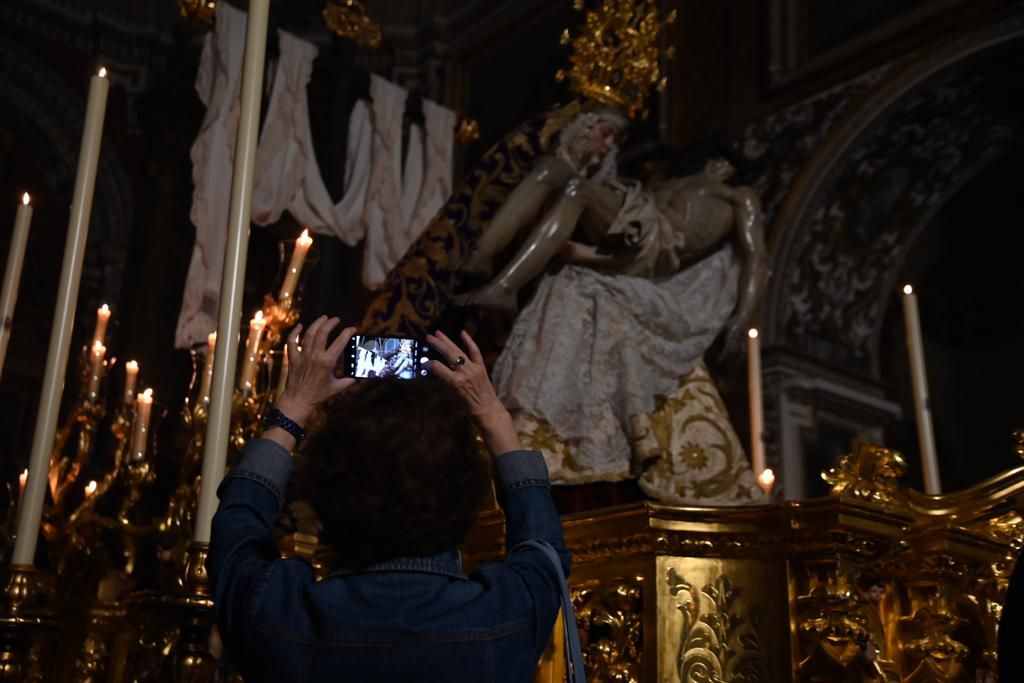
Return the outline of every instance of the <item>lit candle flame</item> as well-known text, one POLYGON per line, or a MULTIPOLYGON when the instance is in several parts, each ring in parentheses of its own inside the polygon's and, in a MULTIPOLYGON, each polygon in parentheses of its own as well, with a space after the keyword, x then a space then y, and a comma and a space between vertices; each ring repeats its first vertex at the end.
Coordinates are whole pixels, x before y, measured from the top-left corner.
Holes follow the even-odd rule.
POLYGON ((91 496, 96 490, 98 486, 96 480, 91 480, 85 487, 85 492, 86 496, 91 496))
POLYGON ((101 78, 105 78, 107 75, 107 70, 105 67, 101 66, 98 71, 98 76, 101 78))
POLYGON ((313 241, 309 234, 308 228, 303 230, 298 239, 299 243, 307 246, 311 245, 313 241))
POLYGON ((754 338, 758 338, 759 334, 758 330, 755 328, 751 328, 748 332, 748 336, 753 339, 754 338))
POLYGON ((913 293, 913 288, 910 284, 906 284, 903 288, 903 292, 908 295, 913 293))
POLYGON ((772 469, 769 468, 762 471, 758 477, 758 482, 760 486, 765 492, 766 494, 770 492, 775 482, 775 476, 772 469))
POLYGON ((98 310, 98 315, 106 319, 110 317, 111 312, 108 305, 104 303, 98 310))
POLYGON ((217 337, 217 332, 213 332, 208 335, 208 345, 213 346, 215 346, 217 337))
POLYGON ((99 357, 103 357, 105 354, 106 348, 103 343, 99 341, 95 341, 93 345, 92 351, 95 356, 99 357))
POLYGON ((26 206, 30 204, 30 197, 29 193, 25 192, 22 197, 22 201, 23 205, 27 205, 26 206))
POLYGON ((265 323, 263 311, 259 310, 254 314, 253 322, 261 324, 265 323))
POLYGON ((137 399, 147 403, 152 403, 153 399, 153 390, 150 388, 146 388, 143 393, 138 395, 137 399))
POLYGON ((126 371, 134 373, 138 371, 138 363, 133 360, 126 362, 126 371))
POLYGON ((28 468, 25 468, 19 476, 19 483, 22 488, 27 484, 28 468))

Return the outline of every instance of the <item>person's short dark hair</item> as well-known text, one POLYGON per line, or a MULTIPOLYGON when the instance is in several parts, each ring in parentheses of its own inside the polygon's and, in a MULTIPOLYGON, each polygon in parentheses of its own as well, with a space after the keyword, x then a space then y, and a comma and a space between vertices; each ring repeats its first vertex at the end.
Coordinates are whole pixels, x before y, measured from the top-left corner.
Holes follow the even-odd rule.
POLYGON ((330 406, 325 425, 308 443, 305 454, 310 502, 324 525, 325 539, 335 547, 338 568, 357 568, 399 557, 432 555, 460 545, 474 523, 489 483, 490 464, 478 445, 468 406, 455 390, 434 376, 411 380, 387 379, 368 380, 337 398, 330 406))

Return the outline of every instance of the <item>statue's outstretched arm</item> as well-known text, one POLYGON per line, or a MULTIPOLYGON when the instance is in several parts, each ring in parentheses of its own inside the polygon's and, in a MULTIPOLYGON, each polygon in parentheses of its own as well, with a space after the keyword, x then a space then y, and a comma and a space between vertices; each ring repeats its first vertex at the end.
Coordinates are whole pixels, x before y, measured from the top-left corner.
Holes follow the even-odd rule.
POLYGON ((763 215, 759 198, 754 191, 746 188, 739 188, 729 194, 729 199, 734 207, 736 218, 736 230, 741 252, 742 263, 740 275, 737 306, 728 326, 725 353, 730 353, 738 348, 764 293, 764 288, 769 274, 767 252, 764 237, 763 215))

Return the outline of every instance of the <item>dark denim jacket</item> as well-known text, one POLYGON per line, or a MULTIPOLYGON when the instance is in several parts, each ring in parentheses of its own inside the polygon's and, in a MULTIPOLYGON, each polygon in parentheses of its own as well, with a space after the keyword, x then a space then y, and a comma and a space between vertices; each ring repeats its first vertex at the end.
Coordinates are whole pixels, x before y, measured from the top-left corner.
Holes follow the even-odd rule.
MULTIPOLYGON (((325 681, 509 682, 528 683, 548 641, 559 607, 559 586, 554 566, 538 550, 524 549, 511 553, 503 563, 486 566, 467 578, 455 549, 436 556, 399 559, 358 572, 335 573, 318 582, 309 564, 300 559, 280 559, 273 537, 273 523, 293 464, 287 451, 269 440, 253 440, 220 488, 220 505, 214 518, 208 567, 220 630, 233 661, 248 682, 325 681)), ((495 483, 506 516, 508 548, 528 539, 545 539, 557 549, 567 574, 570 562, 550 493, 546 465, 538 452, 517 451, 496 458, 495 483)))

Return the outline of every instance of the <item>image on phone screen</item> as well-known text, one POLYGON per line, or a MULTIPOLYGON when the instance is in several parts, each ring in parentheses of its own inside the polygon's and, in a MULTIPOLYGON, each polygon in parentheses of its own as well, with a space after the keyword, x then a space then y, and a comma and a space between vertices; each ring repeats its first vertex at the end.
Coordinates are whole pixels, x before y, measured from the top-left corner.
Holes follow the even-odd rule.
POLYGON ((405 337, 354 335, 350 341, 347 351, 347 373, 351 378, 364 379, 395 377, 408 380, 427 374, 427 348, 417 340, 405 337))

